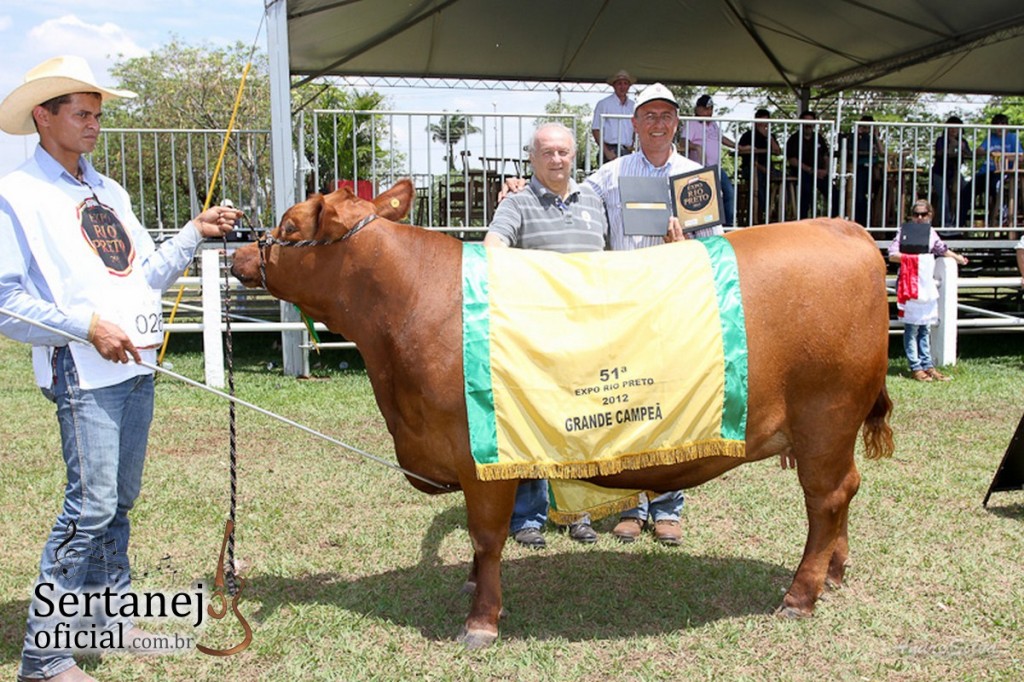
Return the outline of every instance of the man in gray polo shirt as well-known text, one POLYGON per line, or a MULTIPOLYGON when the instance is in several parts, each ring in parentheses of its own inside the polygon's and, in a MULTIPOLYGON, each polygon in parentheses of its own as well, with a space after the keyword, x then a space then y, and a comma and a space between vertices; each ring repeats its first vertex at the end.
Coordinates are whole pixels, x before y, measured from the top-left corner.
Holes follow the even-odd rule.
MULTIPOLYGON (((525 190, 509 196, 499 204, 484 240, 485 246, 551 250, 564 253, 604 250, 608 225, 603 202, 590 185, 578 185, 572 178, 576 149, 575 139, 571 131, 560 123, 545 123, 536 129, 530 143, 529 150, 533 176, 525 190)), ((510 528, 514 540, 526 546, 541 548, 546 544, 540 530, 546 522, 549 502, 547 480, 522 480, 518 488, 510 528)), ((570 538, 579 542, 593 543, 597 537, 588 517, 569 527, 570 538)))

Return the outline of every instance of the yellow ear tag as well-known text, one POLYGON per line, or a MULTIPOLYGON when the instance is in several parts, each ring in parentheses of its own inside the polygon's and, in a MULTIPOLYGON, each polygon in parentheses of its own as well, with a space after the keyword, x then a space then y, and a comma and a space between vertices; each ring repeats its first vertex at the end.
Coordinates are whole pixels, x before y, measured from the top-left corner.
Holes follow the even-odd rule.
POLYGON ((390 200, 390 204, 392 208, 398 208, 400 204, 400 202, 397 198, 393 198, 390 200))

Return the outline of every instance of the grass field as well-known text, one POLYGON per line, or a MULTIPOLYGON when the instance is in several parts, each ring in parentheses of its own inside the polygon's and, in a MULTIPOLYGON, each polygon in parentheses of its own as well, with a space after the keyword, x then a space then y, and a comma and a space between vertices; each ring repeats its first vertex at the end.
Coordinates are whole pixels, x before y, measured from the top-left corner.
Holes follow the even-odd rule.
MULTIPOLYGON (((733 680, 1019 680, 1024 660, 1024 492, 997 493, 985 510, 980 504, 1024 408, 1024 336, 961 336, 961 358, 948 385, 910 382, 899 349, 893 352, 888 387, 895 403, 896 456, 876 463, 857 458, 864 480, 850 512, 851 566, 845 587, 820 603, 814 618, 790 623, 772 617, 802 553, 806 522, 796 474, 768 461, 743 467, 687 494, 682 547, 661 547, 647 537, 627 547, 606 536, 587 548, 552 530, 543 552, 508 545, 502 567, 506 611, 496 646, 469 653, 453 641, 469 607, 460 591, 471 557, 462 497, 418 494, 396 473, 250 411, 239 410, 238 557, 251 566, 239 607, 255 630, 252 645, 239 655, 216 659, 196 652, 148 659, 119 656, 83 659, 82 668, 102 680, 733 680)), ((143 492, 133 512, 133 571, 137 590, 181 591, 214 573, 228 504, 228 406, 209 394, 161 378, 143 492)), ((14 679, 39 550, 60 502, 64 482, 53 410, 32 383, 27 347, 0 339, 0 402, 5 419, 0 422, 0 525, 5 569, 0 576, 0 677, 14 679)), ((391 443, 357 358, 337 351, 323 355, 312 379, 294 381, 264 366, 279 357, 250 337, 238 355, 236 382, 239 396, 378 455, 392 457, 391 443), (342 359, 355 369, 337 370, 342 359)), ((201 379, 201 356, 178 336, 168 357, 176 371, 201 379)), ((208 646, 230 646, 242 636, 230 617, 208 625, 197 637, 208 646)), ((148 623, 148 628, 197 636, 186 622, 148 623)), ((604 519, 595 526, 607 533, 615 519, 604 519)))

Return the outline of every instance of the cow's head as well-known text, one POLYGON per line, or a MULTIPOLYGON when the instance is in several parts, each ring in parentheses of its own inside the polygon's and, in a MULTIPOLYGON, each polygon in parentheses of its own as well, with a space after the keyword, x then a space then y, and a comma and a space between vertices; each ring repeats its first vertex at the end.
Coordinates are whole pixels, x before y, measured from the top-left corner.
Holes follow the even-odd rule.
POLYGON ((303 271, 304 266, 308 269, 318 259, 309 257, 309 252, 314 249, 323 249, 342 242, 355 230, 367 225, 365 219, 374 216, 389 220, 400 220, 406 216, 410 208, 414 192, 412 184, 408 179, 403 179, 390 189, 377 196, 372 202, 357 197, 348 186, 326 195, 316 194, 288 209, 277 227, 272 230, 265 242, 246 245, 235 252, 231 269, 232 274, 247 287, 265 287, 278 298, 298 302, 290 291, 292 283, 308 283, 308 278, 314 273, 303 271))

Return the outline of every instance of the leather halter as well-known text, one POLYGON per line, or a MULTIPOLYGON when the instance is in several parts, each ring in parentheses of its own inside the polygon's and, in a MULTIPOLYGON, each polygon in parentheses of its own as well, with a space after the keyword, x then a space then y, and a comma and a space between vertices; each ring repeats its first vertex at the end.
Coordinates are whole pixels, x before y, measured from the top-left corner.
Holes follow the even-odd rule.
POLYGON ((323 246, 345 241, 378 217, 375 213, 370 213, 344 234, 336 238, 316 240, 303 240, 293 241, 283 240, 267 235, 260 238, 256 242, 259 255, 259 268, 262 288, 267 289, 266 271, 264 253, 264 248, 276 245, 284 247, 304 247, 323 246))

